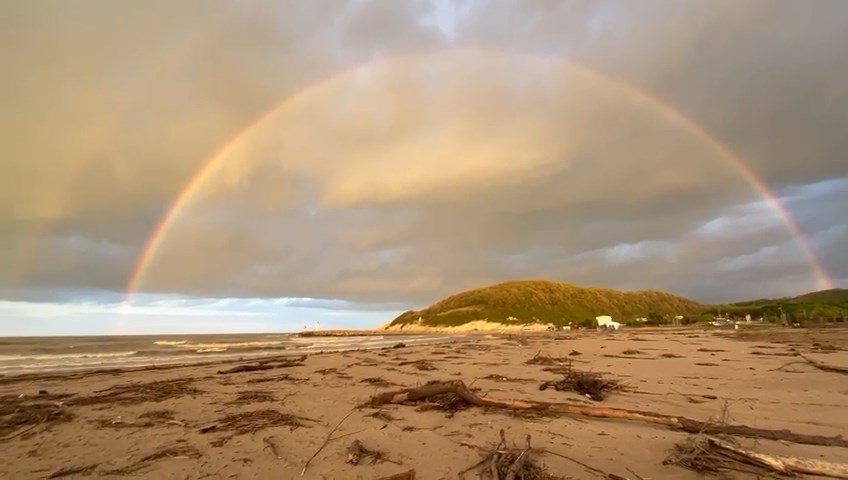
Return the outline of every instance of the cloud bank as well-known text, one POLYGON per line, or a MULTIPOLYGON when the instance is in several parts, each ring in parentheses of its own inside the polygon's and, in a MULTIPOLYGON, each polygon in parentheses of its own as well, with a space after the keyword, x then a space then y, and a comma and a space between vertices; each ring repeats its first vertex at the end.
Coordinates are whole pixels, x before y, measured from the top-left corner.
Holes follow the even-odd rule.
POLYGON ((707 301, 790 294, 818 288, 817 278, 780 219, 711 143, 670 111, 677 111, 734 151, 782 200, 837 283, 848 280, 848 258, 841 253, 848 239, 846 136, 848 125, 848 4, 821 0, 814 9, 797 2, 638 2, 260 2, 246 5, 200 2, 11 2, 0 6, 0 47, 6 68, 0 86, 4 109, 0 113, 0 287, 7 298, 29 298, 63 289, 124 289, 148 236, 187 181, 226 145, 219 164, 173 224, 140 284, 143 291, 213 297, 296 297, 334 299, 356 305, 369 303, 423 304, 451 291, 509 278, 543 277, 622 288, 662 288, 707 301))

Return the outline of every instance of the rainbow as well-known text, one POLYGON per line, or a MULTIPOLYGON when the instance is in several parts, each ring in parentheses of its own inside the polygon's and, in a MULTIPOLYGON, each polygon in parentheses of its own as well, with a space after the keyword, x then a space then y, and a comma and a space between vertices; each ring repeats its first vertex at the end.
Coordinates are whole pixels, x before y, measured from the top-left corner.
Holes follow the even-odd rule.
MULTIPOLYGON (((441 50, 398 55, 387 59, 378 59, 338 71, 315 82, 285 97, 260 116, 240 129, 223 144, 182 187, 165 213, 156 224, 137 259, 126 288, 126 301, 130 300, 132 294, 138 290, 154 258, 183 211, 190 205, 206 183, 224 163, 229 153, 254 129, 264 124, 281 111, 331 82, 377 62, 387 62, 399 58, 420 57, 445 52, 441 50)), ((738 172, 741 177, 764 199, 781 221, 806 259, 821 289, 833 288, 834 282, 813 251, 797 223, 774 192, 741 158, 701 126, 668 103, 628 83, 611 77, 587 66, 567 60, 524 54, 474 48, 461 50, 481 51, 485 53, 521 55, 527 58, 537 58, 549 61, 557 60, 600 82, 620 88, 635 100, 644 102, 654 107, 692 132, 738 172)))
MULTIPOLYGON (((180 65, 191 52, 196 50, 206 35, 222 24, 223 16, 202 28, 189 32, 185 41, 177 43, 177 47, 162 52, 157 61, 152 62, 152 68, 144 69, 144 74, 131 77, 124 86, 123 100, 115 109, 101 115, 93 127, 88 130, 80 142, 81 148, 77 154, 64 159, 59 165, 42 191, 42 210, 49 212, 62 212, 79 181, 92 159, 98 155, 102 148, 118 135, 121 116, 127 113, 129 106, 141 101, 150 83, 180 65)), ((12 282, 22 281, 36 262, 38 242, 50 233, 54 225, 54 221, 44 218, 27 230, 10 269, 12 282)))

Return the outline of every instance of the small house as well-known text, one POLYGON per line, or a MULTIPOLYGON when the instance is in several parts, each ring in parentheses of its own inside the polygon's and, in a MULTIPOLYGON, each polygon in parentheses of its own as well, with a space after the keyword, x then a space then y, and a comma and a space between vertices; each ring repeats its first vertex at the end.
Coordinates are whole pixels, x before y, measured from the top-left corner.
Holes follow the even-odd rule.
POLYGON ((597 316, 596 319, 599 328, 604 329, 608 329, 617 330, 621 328, 621 323, 613 321, 611 316, 597 316))

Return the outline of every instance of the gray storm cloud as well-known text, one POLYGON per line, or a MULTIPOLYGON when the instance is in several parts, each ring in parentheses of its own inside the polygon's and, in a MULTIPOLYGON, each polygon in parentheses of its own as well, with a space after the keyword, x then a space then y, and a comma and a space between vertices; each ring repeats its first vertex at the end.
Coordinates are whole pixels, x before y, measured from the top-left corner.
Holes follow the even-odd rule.
POLYGON ((0 182, 0 286, 10 291, 50 288, 124 288, 147 237, 186 182, 225 145, 230 146, 169 229, 140 283, 143 290, 216 296, 283 296, 422 303, 453 290, 514 277, 547 277, 625 288, 661 287, 707 300, 786 294, 817 288, 810 266, 779 219, 710 142, 668 111, 674 108, 739 154, 756 174, 782 195, 822 262, 839 280, 848 277, 848 259, 839 253, 848 238, 844 207, 848 120, 848 4, 822 1, 812 8, 799 2, 563 2, 271 2, 246 5, 199 2, 148 2, 136 4, 89 2, 5 2, 0 8, 0 45, 7 71, 0 79, 0 143, 3 147, 0 182))

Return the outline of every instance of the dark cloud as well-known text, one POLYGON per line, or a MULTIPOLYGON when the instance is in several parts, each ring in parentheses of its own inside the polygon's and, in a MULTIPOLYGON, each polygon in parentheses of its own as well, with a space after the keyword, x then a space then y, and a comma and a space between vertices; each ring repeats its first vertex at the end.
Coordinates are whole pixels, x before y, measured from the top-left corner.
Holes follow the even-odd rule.
POLYGON ((149 2, 135 5, 94 2, 5 2, 0 20, 0 47, 9 72, 0 78, 0 141, 5 148, 0 181, 0 287, 18 294, 61 288, 123 289, 150 230, 191 175, 227 143, 222 161, 174 224, 140 285, 144 290, 210 296, 337 298, 347 301, 424 303, 452 290, 514 277, 548 277, 625 288, 664 288, 706 300, 782 295, 817 288, 808 260, 775 213, 710 141, 667 109, 676 109, 740 155, 752 170, 778 192, 826 267, 838 278, 848 278, 848 261, 839 253, 846 243, 845 131, 848 126, 848 5, 821 0, 815 8, 796 2, 450 2, 336 1, 267 3, 149 2), (281 102, 288 102, 243 136, 238 133, 281 102), (599 75, 563 61, 589 66, 599 75))

